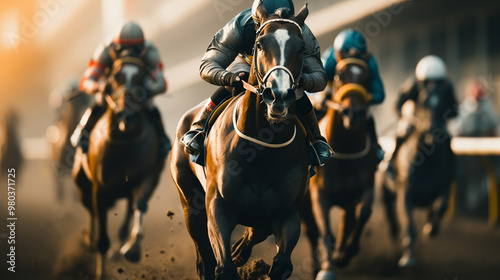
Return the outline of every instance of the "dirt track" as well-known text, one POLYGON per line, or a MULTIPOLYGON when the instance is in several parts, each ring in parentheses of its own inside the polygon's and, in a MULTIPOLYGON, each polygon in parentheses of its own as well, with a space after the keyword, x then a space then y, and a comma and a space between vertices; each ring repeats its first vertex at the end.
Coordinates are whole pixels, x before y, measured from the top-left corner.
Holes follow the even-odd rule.
MULTIPOLYGON (((67 179, 66 200, 61 206, 55 202, 54 178, 50 161, 28 161, 19 175, 17 186, 16 273, 8 272, 6 262, 7 249, 5 239, 0 239, 1 262, 0 279, 92 279, 94 267, 94 255, 82 245, 82 231, 85 224, 86 214, 85 210, 76 199, 75 188, 67 179)), ((445 222, 441 234, 435 239, 417 241, 417 252, 420 262, 416 268, 401 270, 394 265, 397 260, 397 251, 387 236, 387 228, 379 205, 375 205, 374 213, 363 235, 361 254, 356 257, 348 268, 338 270, 339 279, 345 280, 352 279, 360 280, 369 279, 482 279, 500 279, 500 228, 490 229, 485 221, 475 221, 457 218, 445 222)), ((112 279, 122 280, 127 279, 196 279, 194 262, 195 258, 194 247, 185 228, 176 191, 167 168, 163 174, 161 182, 150 203, 150 208, 145 220, 145 235, 142 260, 137 264, 131 264, 112 254, 117 248, 117 229, 123 218, 125 203, 119 203, 109 213, 109 232, 112 242, 108 272, 112 279), (170 210, 175 214, 170 219, 165 213, 170 210)), ((296 280, 309 279, 310 271, 309 245, 303 236, 293 254, 294 273, 290 279, 296 280)), ((255 250, 252 258, 261 257, 269 264, 275 251, 271 237, 255 250)), ((6 200, 2 199, 0 205, 2 221, 6 221, 6 200)), ((417 213, 417 220, 421 227, 423 220, 423 213, 417 213)), ((235 238, 243 230, 239 228, 235 234, 235 238)), ((0 232, 5 233, 5 226, 0 232)))

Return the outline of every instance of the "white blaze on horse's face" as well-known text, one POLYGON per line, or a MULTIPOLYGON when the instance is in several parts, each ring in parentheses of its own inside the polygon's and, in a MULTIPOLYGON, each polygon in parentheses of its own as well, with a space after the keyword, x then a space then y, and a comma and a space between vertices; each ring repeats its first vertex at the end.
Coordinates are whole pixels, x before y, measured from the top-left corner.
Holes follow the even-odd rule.
POLYGON ((138 66, 129 64, 123 66, 121 72, 123 72, 125 75, 125 79, 126 83, 124 84, 132 84, 132 79, 134 76, 135 75, 139 73, 139 69, 138 66))
POLYGON ((354 75, 352 76, 357 76, 361 75, 363 71, 362 71, 361 67, 360 67, 356 65, 355 65, 350 68, 351 72, 354 75))
MULTIPOLYGON (((280 50, 280 54, 276 65, 283 66, 285 65, 285 49, 290 37, 288 30, 284 29, 280 29, 275 31, 273 35, 278 44, 280 50)), ((275 71, 270 75, 276 83, 278 88, 287 89, 292 88, 292 83, 291 78, 286 72, 282 71, 275 71)))

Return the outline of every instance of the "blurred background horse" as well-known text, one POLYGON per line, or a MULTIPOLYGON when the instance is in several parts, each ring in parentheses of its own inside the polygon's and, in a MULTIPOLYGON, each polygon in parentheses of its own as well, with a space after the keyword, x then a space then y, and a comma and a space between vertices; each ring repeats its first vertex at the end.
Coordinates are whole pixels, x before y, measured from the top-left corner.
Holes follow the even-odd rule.
POLYGON ((359 250, 359 242, 363 228, 371 214, 371 208, 373 199, 374 175, 376 168, 374 150, 377 139, 371 139, 366 122, 374 120, 366 118, 371 98, 366 88, 370 80, 368 66, 364 60, 352 58, 347 58, 340 61, 337 65, 336 91, 326 103, 328 107, 326 115, 320 122, 320 127, 328 142, 335 152, 333 156, 324 166, 317 168, 317 174, 311 180, 309 191, 310 204, 303 208, 305 212, 303 219, 305 226, 305 231, 311 244, 314 263, 314 273, 318 274, 316 279, 336 279, 333 265, 346 266, 359 250), (338 237, 336 242, 331 230, 329 211, 334 205, 342 208, 338 237), (322 251, 321 259, 318 255, 318 245, 322 251))

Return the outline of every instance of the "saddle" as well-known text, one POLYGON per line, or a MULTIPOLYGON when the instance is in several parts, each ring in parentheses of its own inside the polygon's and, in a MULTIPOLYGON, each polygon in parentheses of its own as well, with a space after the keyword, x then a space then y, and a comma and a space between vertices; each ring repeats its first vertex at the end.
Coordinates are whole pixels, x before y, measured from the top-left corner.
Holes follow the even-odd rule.
POLYGON ((231 96, 219 104, 212 112, 207 120, 204 127, 205 135, 205 139, 203 147, 199 154, 195 155, 190 155, 190 161, 204 167, 205 165, 205 156, 206 158, 205 152, 206 140, 210 131, 211 128, 217 119, 224 110, 228 105, 235 97, 231 96))
MULTIPOLYGON (((205 161, 206 154, 205 153, 206 140, 214 123, 228 105, 235 97, 229 97, 218 105, 213 111, 206 122, 204 127, 204 131, 206 131, 205 136, 204 146, 202 150, 199 154, 195 155, 190 155, 190 161, 195 163, 203 167, 205 167, 206 162, 205 161)), ((310 168, 310 178, 316 174, 315 169, 313 164, 315 155, 315 153, 312 147, 311 142, 313 138, 312 134, 305 124, 304 126, 305 120, 302 119, 302 116, 296 118, 298 127, 302 133, 307 139, 309 144, 308 147, 308 157, 310 168)))

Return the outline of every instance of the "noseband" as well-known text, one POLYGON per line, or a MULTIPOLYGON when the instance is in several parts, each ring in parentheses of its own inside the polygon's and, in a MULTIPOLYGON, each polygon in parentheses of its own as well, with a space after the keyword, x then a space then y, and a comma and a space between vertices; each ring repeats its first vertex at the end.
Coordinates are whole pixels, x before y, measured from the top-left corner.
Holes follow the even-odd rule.
MULTIPOLYGON (((261 75, 257 68, 257 60, 256 55, 257 49, 254 44, 253 53, 253 60, 252 62, 253 66, 253 70, 259 85, 257 89, 243 80, 244 88, 250 91, 259 95, 262 95, 262 92, 266 89, 265 85, 272 72, 280 70, 285 71, 290 78, 292 82, 292 90, 294 90, 298 87, 298 83, 302 74, 302 68, 299 74, 297 79, 295 79, 291 71, 287 67, 278 65, 273 67, 267 71, 265 75, 261 75)), ((256 32, 256 38, 258 38, 264 27, 271 23, 275 22, 290 23, 296 26, 302 35, 302 30, 299 24, 292 20, 280 18, 266 21, 260 26, 256 32)))

